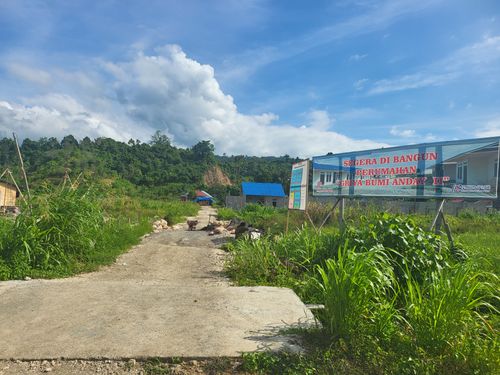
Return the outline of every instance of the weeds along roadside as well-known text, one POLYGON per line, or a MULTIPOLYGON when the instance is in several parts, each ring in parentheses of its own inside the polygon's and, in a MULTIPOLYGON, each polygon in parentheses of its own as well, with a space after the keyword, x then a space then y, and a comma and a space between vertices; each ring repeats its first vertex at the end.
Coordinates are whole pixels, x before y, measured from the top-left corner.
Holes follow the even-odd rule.
MULTIPOLYGON (((296 373, 298 367, 304 373, 380 373, 407 374, 420 373, 465 374, 469 373, 494 374, 500 367, 499 335, 499 287, 498 274, 488 262, 489 252, 483 252, 472 244, 463 247, 463 252, 452 249, 439 237, 422 229, 417 223, 428 219, 420 217, 411 218, 385 214, 369 213, 369 217, 359 218, 343 233, 331 226, 319 234, 307 225, 288 234, 271 234, 258 241, 238 241, 228 246, 230 254, 226 268, 229 275, 240 285, 273 285, 291 287, 307 303, 320 303, 326 306, 316 314, 323 327, 319 334, 322 338, 321 344, 313 343, 306 355, 247 354, 245 362, 248 370, 270 373, 296 373)), ((466 227, 485 233, 497 230, 497 217, 478 218, 474 216, 452 218, 464 229, 458 230, 459 236, 468 234, 466 227), (481 226, 472 225, 475 219, 482 222, 481 226)), ((247 213, 241 211, 239 218, 244 218, 247 213)), ((312 336, 310 331, 304 337, 312 336)))
POLYGON ((198 208, 195 204, 183 202, 168 202, 118 196, 109 193, 105 195, 90 185, 82 184, 76 188, 64 184, 57 187, 45 186, 34 195, 30 203, 31 210, 24 206, 21 213, 14 219, 0 219, 0 280, 28 278, 49 278, 69 276, 76 273, 95 270, 98 266, 112 263, 117 256, 133 245, 137 244, 142 236, 151 231, 151 221, 155 218, 166 218, 169 223, 175 223, 181 221, 183 217, 196 214, 198 208))

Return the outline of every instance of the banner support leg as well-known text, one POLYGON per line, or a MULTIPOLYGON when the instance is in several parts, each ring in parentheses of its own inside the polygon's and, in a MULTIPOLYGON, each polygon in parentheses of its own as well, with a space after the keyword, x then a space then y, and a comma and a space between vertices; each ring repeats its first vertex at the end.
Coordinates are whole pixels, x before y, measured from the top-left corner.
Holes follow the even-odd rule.
POLYGON ((341 199, 337 199, 336 203, 334 204, 332 208, 322 222, 318 229, 319 230, 323 229, 322 228, 326 223, 333 213, 338 204, 339 204, 340 200, 341 199))
POLYGON ((445 218, 444 211, 443 211, 445 200, 446 199, 442 199, 438 207, 438 209, 430 228, 430 231, 434 230, 436 234, 440 234, 440 224, 442 223, 445 229, 446 234, 449 241, 452 247, 454 247, 454 243, 450 227, 445 218))
POLYGON ((339 211, 339 225, 341 230, 344 230, 345 228, 344 212, 345 204, 345 199, 346 198, 342 197, 339 202, 340 202, 339 211))
POLYGON ((440 213, 441 219, 443 223, 445 230, 447 236, 449 241, 452 248, 454 248, 454 243, 450 227, 445 218, 444 212, 442 210, 440 213))
MULTIPOLYGON (((429 231, 431 231, 435 228, 436 224, 438 221, 438 219, 441 219, 440 214, 442 212, 445 201, 443 198, 439 204, 436 214, 430 227, 429 231)), ((438 233, 437 229, 435 232, 438 233)))
POLYGON ((285 234, 288 234, 289 226, 290 208, 289 210, 288 208, 287 214, 286 225, 285 234))
POLYGON ((305 210, 305 214, 307 218, 315 230, 318 231, 318 229, 314 223, 307 210, 305 210))

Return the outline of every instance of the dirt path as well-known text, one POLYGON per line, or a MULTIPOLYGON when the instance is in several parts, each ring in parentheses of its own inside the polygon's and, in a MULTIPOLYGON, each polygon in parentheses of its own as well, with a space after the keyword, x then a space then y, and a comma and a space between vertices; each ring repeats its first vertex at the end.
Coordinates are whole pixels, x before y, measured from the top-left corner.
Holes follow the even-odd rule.
MULTIPOLYGON (((216 245, 222 239, 211 237, 200 231, 191 232, 183 229, 153 234, 129 252, 119 257, 116 263, 99 271, 66 279, 17 281, 0 282, 0 359, 34 360, 69 359, 120 359, 162 357, 199 358, 225 356, 238 356, 242 352, 270 349, 295 348, 290 338, 279 336, 278 331, 292 326, 313 324, 312 314, 290 289, 269 287, 232 287, 221 273, 224 254, 216 245)), ((211 208, 204 208, 199 213, 200 227, 206 223, 209 215, 214 213, 211 208)))

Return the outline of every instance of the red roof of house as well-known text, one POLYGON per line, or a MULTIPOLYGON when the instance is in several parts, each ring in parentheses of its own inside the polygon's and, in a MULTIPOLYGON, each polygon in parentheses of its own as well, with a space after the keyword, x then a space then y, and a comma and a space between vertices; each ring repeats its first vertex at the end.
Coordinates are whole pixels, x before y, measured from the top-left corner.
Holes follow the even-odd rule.
POLYGON ((210 194, 202 190, 196 190, 195 194, 197 198, 198 197, 206 197, 213 198, 210 194))

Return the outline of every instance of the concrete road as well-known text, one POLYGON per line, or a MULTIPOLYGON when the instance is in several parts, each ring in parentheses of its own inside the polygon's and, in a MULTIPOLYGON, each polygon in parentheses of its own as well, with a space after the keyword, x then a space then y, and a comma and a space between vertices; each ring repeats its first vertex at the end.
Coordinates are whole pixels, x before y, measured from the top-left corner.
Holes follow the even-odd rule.
MULTIPOLYGON (((0 282, 0 359, 116 359, 158 357, 179 357, 198 358, 220 356, 238 356, 243 351, 297 349, 291 337, 280 335, 279 331, 288 328, 315 324, 311 313, 290 289, 267 287, 234 287, 222 276, 222 265, 225 254, 215 246, 222 239, 211 237, 200 231, 191 232, 184 229, 151 235, 129 252, 119 257, 116 263, 99 271, 66 279, 17 281, 0 282)), ((210 214, 216 213, 210 208, 203 208, 199 215, 200 227, 204 226, 210 214)))

